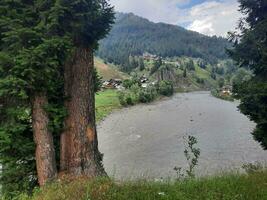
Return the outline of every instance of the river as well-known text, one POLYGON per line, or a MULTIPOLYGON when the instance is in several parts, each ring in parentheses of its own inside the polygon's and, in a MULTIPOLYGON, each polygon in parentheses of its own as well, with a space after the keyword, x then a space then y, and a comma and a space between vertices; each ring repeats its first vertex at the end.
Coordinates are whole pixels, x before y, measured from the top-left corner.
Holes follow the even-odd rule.
POLYGON ((174 177, 175 174, 173 169, 175 166, 186 168, 187 164, 183 153, 185 148, 184 137, 188 135, 195 136, 199 142, 196 146, 200 148, 201 152, 199 160, 199 164, 196 169, 196 175, 201 176, 239 169, 245 163, 252 163, 257 161, 266 163, 267 159, 267 152, 262 150, 259 144, 253 140, 251 133, 255 126, 248 118, 240 113, 237 108, 239 102, 229 102, 212 97, 208 92, 194 92, 177 94, 170 98, 147 105, 140 105, 116 111, 109 116, 102 122, 98 126, 99 147, 101 152, 104 153, 104 165, 109 175, 119 179, 140 178, 161 178, 174 177))

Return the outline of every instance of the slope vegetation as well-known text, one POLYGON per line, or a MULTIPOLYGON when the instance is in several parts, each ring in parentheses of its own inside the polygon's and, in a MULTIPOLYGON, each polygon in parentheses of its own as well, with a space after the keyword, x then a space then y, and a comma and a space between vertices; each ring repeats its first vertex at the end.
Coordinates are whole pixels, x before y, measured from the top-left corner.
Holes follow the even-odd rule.
POLYGON ((104 39, 100 43, 98 55, 108 61, 116 64, 127 65, 128 61, 129 55, 141 55, 146 52, 164 57, 185 56, 198 58, 202 58, 212 63, 218 59, 222 59, 226 58, 225 48, 230 45, 225 38, 217 37, 209 37, 196 32, 190 31, 178 26, 161 23, 153 23, 146 19, 137 16, 133 14, 128 14, 118 13, 116 17, 116 21, 109 35, 104 39))

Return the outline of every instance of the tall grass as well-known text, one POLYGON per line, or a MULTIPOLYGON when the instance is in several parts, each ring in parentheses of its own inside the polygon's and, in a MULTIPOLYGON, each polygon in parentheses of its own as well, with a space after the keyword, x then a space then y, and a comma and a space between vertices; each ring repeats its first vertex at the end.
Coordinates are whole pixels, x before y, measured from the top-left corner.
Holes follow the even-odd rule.
POLYGON ((100 179, 91 181, 83 179, 84 180, 78 180, 74 182, 59 182, 48 185, 46 187, 36 191, 32 197, 22 197, 21 200, 267 200, 267 171, 260 171, 262 172, 257 172, 247 175, 235 174, 231 174, 214 177, 195 179, 185 181, 169 182, 150 182, 146 181, 130 182, 116 182, 109 179, 100 179))

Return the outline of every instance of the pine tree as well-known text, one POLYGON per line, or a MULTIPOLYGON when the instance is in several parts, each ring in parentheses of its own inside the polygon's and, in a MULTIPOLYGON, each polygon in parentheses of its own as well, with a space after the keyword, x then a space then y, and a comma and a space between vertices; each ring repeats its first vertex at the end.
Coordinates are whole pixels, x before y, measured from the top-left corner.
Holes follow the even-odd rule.
POLYGON ((95 120, 95 108, 94 85, 93 75, 94 71, 93 54, 98 45, 98 41, 104 37, 110 30, 114 15, 112 7, 104 0, 60 0, 58 6, 63 8, 64 12, 64 20, 61 21, 60 26, 66 35, 70 35, 74 48, 72 53, 65 65, 64 71, 65 75, 65 93, 66 99, 65 104, 68 114, 65 120, 65 129, 61 136, 60 169, 67 174, 74 176, 87 176, 92 177, 105 174, 102 164, 102 156, 98 149, 98 144, 95 120))
POLYGON ((141 56, 139 59, 139 67, 140 71, 143 71, 145 68, 144 60, 141 56))
POLYGON ((2 104, 1 115, 4 116, 0 125, 0 144, 2 148, 1 157, 1 162, 3 169, 1 182, 3 186, 3 192, 30 190, 36 183, 36 167, 39 184, 43 185, 48 181, 53 180, 57 175, 55 152, 53 139, 54 137, 50 128, 49 113, 46 108, 50 99, 56 100, 57 89, 63 79, 61 71, 69 44, 65 38, 53 36, 46 24, 44 15, 47 11, 42 7, 44 2, 19 0, 15 1, 2 0, 0 4, 0 23, 1 35, 0 46, 1 50, 0 57, 5 59, 0 64, 1 73, 0 80, 0 97, 2 104))
POLYGON ((68 166, 75 171, 82 169, 82 173, 89 176, 93 174, 93 170, 103 171, 100 160, 101 156, 97 148, 97 139, 95 130, 94 103, 94 92, 97 88, 95 83, 98 78, 93 67, 93 52, 97 46, 97 41, 103 37, 107 32, 113 19, 113 10, 106 1, 63 1, 59 0, 53 1, 43 0, 29 1, 19 0, 15 1, 3 0, 0 4, 0 84, 0 144, 1 148, 0 161, 2 168, 1 179, 2 193, 9 193, 19 191, 30 191, 36 184, 38 178, 40 186, 56 177, 59 158, 59 140, 66 112, 63 103, 65 99, 64 90, 71 100, 64 102, 68 111, 67 123, 70 116, 81 113, 81 120, 75 124, 77 128, 80 124, 81 130, 71 132, 72 136, 83 134, 76 142, 81 145, 78 152, 74 149, 69 153, 75 156, 68 160, 68 166), (83 161, 77 166, 72 166, 70 162, 79 159, 83 161), (69 105, 79 104, 72 110, 69 105), (72 89, 68 88, 73 84, 72 89), (80 76, 79 81, 75 81, 80 76))
POLYGON ((256 128, 253 133, 255 139, 267 150, 267 103, 266 105, 267 97, 267 34, 266 30, 267 24, 267 0, 261 0, 250 1, 246 0, 239 0, 241 13, 245 16, 240 21, 239 27, 240 33, 230 33, 229 38, 234 44, 234 48, 229 51, 230 56, 237 62, 238 66, 248 68, 253 72, 253 77, 250 79, 234 85, 234 91, 237 97, 242 101, 239 107, 241 111, 257 124, 256 128))

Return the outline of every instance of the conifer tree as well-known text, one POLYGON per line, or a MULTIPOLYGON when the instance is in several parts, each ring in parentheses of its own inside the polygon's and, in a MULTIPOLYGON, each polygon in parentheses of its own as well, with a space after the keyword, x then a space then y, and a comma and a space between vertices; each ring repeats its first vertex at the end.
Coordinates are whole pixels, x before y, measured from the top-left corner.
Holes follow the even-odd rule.
POLYGON ((3 117, 0 126, 1 162, 3 166, 2 180, 4 191, 29 189, 33 187, 36 181, 34 168, 36 167, 39 184, 43 185, 48 181, 53 180, 57 175, 55 153, 52 131, 49 128, 49 113, 47 112, 48 100, 54 97, 62 75, 60 74, 68 47, 68 42, 64 38, 52 36, 46 25, 40 2, 34 1, 22 1, 24 0, 13 1, 3 0, 0 4, 0 22, 1 36, 0 46, 1 50, 0 57, 4 58, 0 64, 1 73, 0 82, 0 98, 2 102, 1 114, 3 117), (17 180, 18 187, 12 185, 15 180, 17 180), (35 146, 35 157, 33 152, 35 146), (18 179, 23 176, 22 180, 18 179), (36 164, 32 161, 36 160, 36 164), (22 147, 25 147, 22 152, 22 147), (34 139, 35 145, 33 143, 34 139))
POLYGON ((253 73, 253 77, 250 79, 234 85, 234 91, 237 97, 241 99, 241 103, 239 107, 241 111, 257 124, 256 128, 253 133, 255 139, 266 149, 267 149, 267 98, 267 0, 257 0, 253 1, 245 0, 239 0, 241 13, 245 16, 240 21, 239 28, 239 33, 230 33, 229 38, 234 44, 234 48, 229 51, 230 56, 235 60, 239 67, 249 68, 253 73))
POLYGON ((104 0, 59 0, 57 6, 62 8, 63 12, 63 17, 61 21, 60 26, 66 35, 70 36, 73 46, 73 51, 65 65, 64 74, 65 72, 65 93, 66 99, 65 104, 68 114, 65 121, 65 129, 61 136, 60 169, 67 174, 78 176, 88 176, 92 177, 105 174, 102 164, 102 156, 98 149, 98 144, 95 121, 95 108, 94 85, 93 73, 94 71, 93 54, 98 45, 98 41, 106 35, 110 29, 114 17, 113 8, 104 0))

